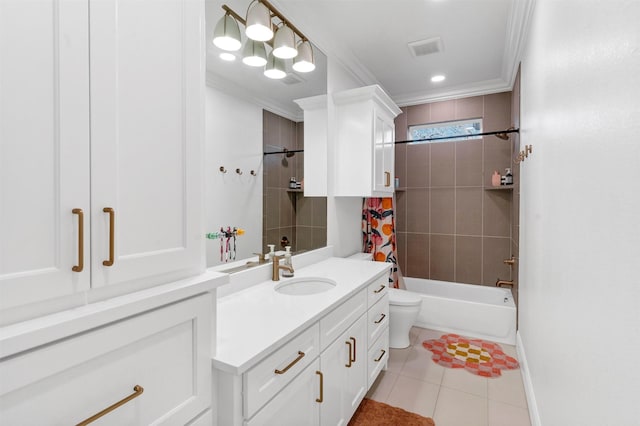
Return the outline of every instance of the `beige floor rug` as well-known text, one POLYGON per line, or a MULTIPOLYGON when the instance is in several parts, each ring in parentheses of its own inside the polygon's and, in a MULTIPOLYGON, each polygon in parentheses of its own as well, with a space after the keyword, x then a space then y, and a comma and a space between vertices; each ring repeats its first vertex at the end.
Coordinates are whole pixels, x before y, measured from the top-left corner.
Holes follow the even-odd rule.
POLYGON ((361 403, 347 426, 435 426, 434 421, 430 418, 423 417, 417 414, 406 411, 402 409, 379 402, 365 398, 361 403))

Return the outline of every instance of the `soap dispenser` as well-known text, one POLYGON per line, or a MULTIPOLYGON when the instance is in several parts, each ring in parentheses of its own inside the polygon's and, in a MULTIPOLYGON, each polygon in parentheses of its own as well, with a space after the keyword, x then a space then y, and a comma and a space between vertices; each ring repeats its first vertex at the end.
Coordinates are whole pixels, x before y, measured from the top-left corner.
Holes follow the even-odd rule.
POLYGON ((275 245, 273 244, 268 244, 269 251, 270 252, 265 255, 267 262, 272 261, 275 255, 275 245))
POLYGON ((291 268, 287 269, 283 269, 282 272, 282 276, 285 277, 292 277, 294 276, 292 263, 291 250, 290 252, 291 246, 286 246, 285 249, 284 259, 284 263, 283 264, 291 268))

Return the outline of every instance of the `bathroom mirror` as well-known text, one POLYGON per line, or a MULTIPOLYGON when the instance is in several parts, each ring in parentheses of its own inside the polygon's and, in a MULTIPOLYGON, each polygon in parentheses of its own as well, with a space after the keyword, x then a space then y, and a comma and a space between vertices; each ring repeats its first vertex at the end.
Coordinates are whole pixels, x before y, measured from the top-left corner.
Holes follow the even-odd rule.
MULTIPOLYGON (((291 177, 302 185, 304 177, 304 152, 264 155, 264 152, 299 151, 304 149, 303 136, 304 132, 303 111, 292 100, 323 94, 327 91, 327 57, 314 45, 315 71, 300 73, 292 71, 292 60, 286 60, 287 76, 280 80, 272 80, 263 75, 264 67, 251 67, 242 62, 242 49, 232 53, 234 61, 226 61, 219 56, 223 51, 212 43, 215 26, 225 14, 222 5, 226 5, 243 18, 251 0, 206 0, 207 56, 206 60, 207 82, 205 97, 206 134, 205 141, 205 215, 206 232, 211 236, 206 241, 207 267, 227 265, 230 272, 243 269, 242 265, 258 259, 254 254, 267 252, 266 244, 276 244, 276 250, 282 250, 281 242, 285 236, 295 253, 326 246, 326 198, 304 197, 302 189, 290 188, 291 177), (230 236, 221 233, 235 228, 242 230, 230 236)), ((244 27, 240 22, 239 26, 243 47, 247 39, 244 33, 244 27)), ((287 17, 294 22, 296 17, 287 17)))

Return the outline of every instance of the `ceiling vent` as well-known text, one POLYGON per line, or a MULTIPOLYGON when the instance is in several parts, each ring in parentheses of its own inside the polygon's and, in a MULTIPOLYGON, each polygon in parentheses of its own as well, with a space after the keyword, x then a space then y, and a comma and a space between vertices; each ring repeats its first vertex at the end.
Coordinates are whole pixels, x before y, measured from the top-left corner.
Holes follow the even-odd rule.
POLYGON ((443 51, 443 46, 442 41, 440 37, 435 37, 429 39, 421 40, 408 43, 409 48, 413 56, 416 57, 424 56, 443 51))
POLYGON ((280 80, 283 84, 290 85, 298 84, 303 82, 306 80, 304 80, 296 74, 294 73, 290 73, 280 80))

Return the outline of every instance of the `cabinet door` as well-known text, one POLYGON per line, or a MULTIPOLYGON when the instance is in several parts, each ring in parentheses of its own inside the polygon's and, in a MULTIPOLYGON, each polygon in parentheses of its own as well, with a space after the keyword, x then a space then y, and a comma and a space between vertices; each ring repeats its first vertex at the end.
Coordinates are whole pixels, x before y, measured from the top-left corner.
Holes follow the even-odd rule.
POLYGON ((321 366, 324 377, 324 401, 321 405, 321 425, 346 425, 366 393, 367 379, 367 348, 365 315, 361 317, 326 350, 321 355, 321 366))
POLYGON ((319 362, 317 358, 266 405, 252 418, 245 422, 245 426, 271 426, 275 425, 282 426, 319 426, 319 406, 323 403, 317 401, 323 396, 326 398, 327 392, 326 387, 322 396, 321 376, 319 373, 319 362))
POLYGON ((92 250, 93 254, 92 287, 143 279, 152 282, 167 281, 200 272, 204 267, 201 221, 201 148, 203 140, 204 84, 204 2, 188 0, 92 0, 90 17, 91 57, 91 132, 92 250), (110 216, 104 208, 112 208, 114 212, 114 239, 110 239, 110 216), (113 264, 107 267, 103 262, 109 260, 113 242, 113 264))
POLYGON ((89 228, 89 73, 88 2, 57 0, 42 0, 36 3, 22 0, 2 0, 0 7, 0 310, 73 293, 88 288, 90 276, 88 261, 89 228), (71 212, 75 207, 84 211, 84 244, 86 253, 79 252, 79 216, 71 212), (83 253, 87 260, 82 271, 74 272, 72 268, 79 265, 79 258, 83 253))
POLYGON ((374 164, 373 189, 375 192, 388 193, 393 193, 394 188, 393 183, 394 177, 394 127, 387 122, 384 118, 376 115, 374 125, 374 164))

